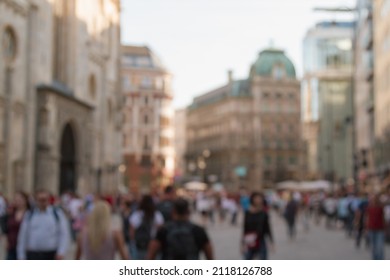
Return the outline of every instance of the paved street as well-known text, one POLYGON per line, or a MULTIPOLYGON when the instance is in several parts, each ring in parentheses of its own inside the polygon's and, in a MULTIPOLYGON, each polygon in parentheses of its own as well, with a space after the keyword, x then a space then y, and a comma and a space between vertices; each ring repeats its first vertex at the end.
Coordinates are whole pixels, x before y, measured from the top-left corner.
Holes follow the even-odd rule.
MULTIPOLYGON (((297 239, 291 243, 287 238, 286 228, 283 220, 274 213, 271 220, 275 239, 275 252, 270 254, 270 259, 279 260, 294 259, 298 260, 307 259, 320 259, 329 260, 336 259, 361 260, 370 259, 370 252, 362 248, 358 250, 355 248, 353 240, 346 237, 344 233, 340 230, 326 230, 323 225, 317 226, 311 225, 309 232, 305 233, 302 224, 299 224, 297 230, 297 239)), ((209 232, 213 240, 217 259, 224 259, 228 260, 240 259, 239 246, 239 239, 241 228, 237 227, 233 228, 227 224, 214 227, 210 227, 209 232)), ((386 247, 386 258, 390 260, 390 246, 386 247)))
MULTIPOLYGON (((306 259, 322 259, 327 260, 336 259, 361 260, 370 259, 370 252, 363 248, 357 250, 352 239, 347 238, 341 230, 326 230, 323 225, 317 226, 311 225, 309 232, 304 232, 302 224, 298 223, 297 234, 297 239, 292 242, 288 241, 284 222, 277 214, 272 214, 272 223, 275 240, 275 252, 270 254, 270 259, 280 260, 293 259, 299 260, 306 259)), ((227 222, 224 224, 210 225, 207 229, 214 244, 216 259, 231 260, 241 259, 239 247, 239 241, 241 230, 241 226, 232 227, 227 222)), ((4 259, 4 243, 0 247, 0 259, 4 259)), ((68 255, 69 260, 74 258, 74 245, 68 255)), ((386 258, 390 260, 390 246, 386 247, 386 258)))

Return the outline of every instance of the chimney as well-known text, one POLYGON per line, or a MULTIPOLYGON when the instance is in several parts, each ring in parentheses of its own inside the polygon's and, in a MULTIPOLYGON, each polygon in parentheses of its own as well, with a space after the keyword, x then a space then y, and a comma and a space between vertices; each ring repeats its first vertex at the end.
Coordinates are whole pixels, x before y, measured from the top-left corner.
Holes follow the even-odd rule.
POLYGON ((229 84, 233 82, 233 71, 232 70, 228 70, 228 80, 229 84))

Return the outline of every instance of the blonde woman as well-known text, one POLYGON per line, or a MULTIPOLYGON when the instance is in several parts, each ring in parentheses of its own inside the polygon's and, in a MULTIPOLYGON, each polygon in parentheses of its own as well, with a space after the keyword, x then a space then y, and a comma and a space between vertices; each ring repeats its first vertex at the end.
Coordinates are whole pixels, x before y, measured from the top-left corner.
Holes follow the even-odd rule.
POLYGON ((128 256, 122 232, 119 230, 114 230, 112 227, 112 218, 109 204, 107 202, 99 201, 95 203, 92 211, 88 216, 86 226, 82 231, 78 238, 77 242, 76 259, 95 260, 111 260, 115 259, 115 253, 118 251, 122 259, 128 259, 128 256))

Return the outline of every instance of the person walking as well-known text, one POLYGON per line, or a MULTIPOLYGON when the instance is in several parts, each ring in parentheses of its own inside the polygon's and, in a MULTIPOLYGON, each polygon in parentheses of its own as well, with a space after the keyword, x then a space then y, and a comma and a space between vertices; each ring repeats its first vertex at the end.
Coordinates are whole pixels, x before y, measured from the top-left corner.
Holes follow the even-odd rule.
POLYGON ((45 260, 64 259, 70 244, 70 231, 69 224, 62 210, 49 205, 50 201, 50 193, 44 190, 38 190, 35 195, 36 201, 36 206, 25 214, 19 232, 17 243, 17 258, 23 260, 45 260))
POLYGON ((128 249, 129 255, 136 255, 131 246, 130 231, 130 218, 134 211, 133 206, 133 202, 131 198, 125 200, 121 202, 121 210, 122 226, 122 230, 125 242, 128 249))
POLYGON ((324 201, 324 208, 327 219, 326 220, 326 227, 329 229, 333 228, 335 223, 337 212, 338 200, 337 202, 337 197, 334 193, 334 195, 329 195, 324 201))
POLYGON ((288 236, 290 240, 291 240, 295 239, 296 235, 296 219, 298 212, 298 202, 293 198, 295 197, 291 196, 286 206, 284 214, 284 217, 286 221, 288 229, 288 236))
POLYGON ((113 225, 111 212, 109 203, 102 201, 98 201, 94 206, 93 210, 88 216, 86 226, 78 237, 77 239, 76 260, 84 259, 87 260, 114 260, 116 252, 118 252, 123 260, 129 259, 123 236, 121 231, 114 229, 113 225))
POLYGON ((157 255, 160 253, 163 260, 198 260, 202 251, 207 259, 210 260, 214 259, 212 246, 209 238, 205 230, 201 227, 191 223, 189 219, 190 215, 189 203, 183 199, 179 199, 174 202, 172 215, 173 219, 158 230, 156 236, 152 241, 148 250, 147 259, 152 260, 156 259, 157 255))
POLYGON ((7 203, 2 193, 0 191, 0 238, 3 232, 4 234, 5 232, 6 222, 5 220, 7 212, 7 203))
POLYGON ((361 201, 360 201, 356 210, 355 219, 355 225, 357 233, 356 234, 356 247, 360 249, 361 240, 364 236, 365 237, 366 243, 366 247, 368 247, 369 241, 369 239, 365 231, 366 218, 367 214, 368 202, 369 204, 368 198, 368 194, 364 193, 361 198, 361 201))
POLYGON ((268 259, 268 251, 266 239, 270 240, 271 248, 273 248, 273 237, 269 220, 269 216, 265 208, 264 202, 264 198, 262 194, 255 191, 250 197, 250 206, 244 215, 243 232, 241 240, 241 250, 244 256, 244 260, 253 260, 257 255, 261 259, 265 260, 268 259))
POLYGON ((23 218, 25 214, 30 208, 28 195, 23 192, 16 192, 15 196, 14 201, 11 205, 5 218, 5 233, 7 240, 7 253, 6 260, 17 260, 17 244, 18 236, 20 228, 23 218))
POLYGON ((384 209, 380 199, 379 195, 374 195, 370 200, 368 205, 367 212, 367 230, 369 235, 372 252, 372 260, 384 260, 385 234, 385 228, 384 209))
POLYGON ((173 204, 176 194, 175 190, 173 186, 167 186, 164 191, 164 194, 161 201, 158 203, 157 208, 163 216, 165 222, 171 221, 172 220, 172 216, 173 204))
POLYGON ((150 241, 156 236, 157 231, 164 223, 164 219, 161 213, 156 210, 156 206, 153 199, 152 195, 144 195, 140 203, 139 208, 136 212, 131 215, 130 220, 130 238, 132 243, 131 247, 135 249, 135 256, 133 256, 134 259, 143 260, 145 259, 150 241))

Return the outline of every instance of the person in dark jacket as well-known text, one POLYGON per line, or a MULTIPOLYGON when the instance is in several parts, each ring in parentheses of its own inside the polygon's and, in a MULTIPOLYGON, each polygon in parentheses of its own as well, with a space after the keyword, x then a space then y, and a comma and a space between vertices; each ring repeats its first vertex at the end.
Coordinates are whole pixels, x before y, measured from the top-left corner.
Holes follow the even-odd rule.
POLYGON ((250 198, 250 205, 249 209, 245 212, 243 228, 243 232, 241 242, 241 249, 245 260, 252 260, 257 256, 261 259, 268 259, 267 239, 269 240, 272 248, 273 248, 273 237, 268 214, 265 208, 264 197, 261 193, 253 192, 250 198))
POLYGON ((289 201, 286 206, 284 214, 285 219, 287 224, 288 230, 288 235, 290 239, 291 240, 295 238, 296 234, 296 230, 295 226, 296 222, 296 218, 298 211, 298 204, 294 199, 292 195, 291 194, 289 201))
POLYGON ((30 208, 29 201, 29 197, 23 192, 16 192, 13 204, 11 206, 8 210, 6 217, 6 228, 5 226, 6 232, 5 232, 7 239, 7 260, 17 260, 17 242, 19 231, 23 218, 25 214, 30 208))

